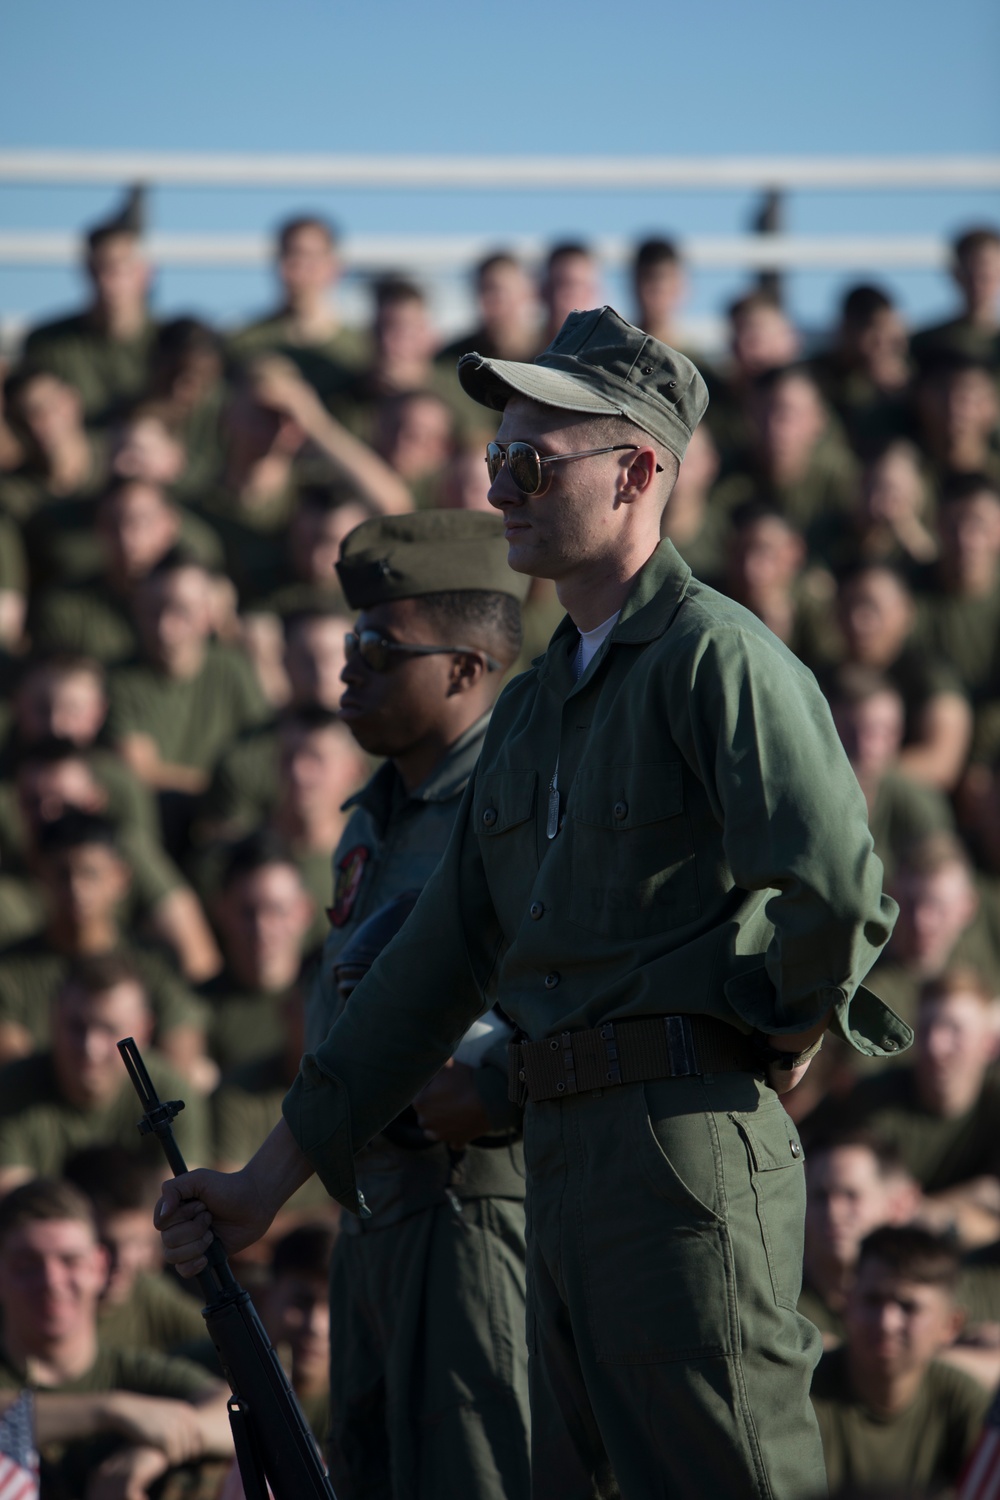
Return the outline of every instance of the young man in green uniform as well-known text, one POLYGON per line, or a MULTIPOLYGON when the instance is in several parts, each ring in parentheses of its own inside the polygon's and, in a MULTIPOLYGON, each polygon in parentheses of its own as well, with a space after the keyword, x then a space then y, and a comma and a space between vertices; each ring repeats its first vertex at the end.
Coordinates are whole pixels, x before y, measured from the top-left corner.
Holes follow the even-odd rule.
POLYGON ((908 1045, 910 1031, 859 985, 890 931, 896 909, 883 894, 859 790, 813 678, 752 615, 695 581, 659 528, 673 477, 707 397, 695 366, 604 308, 573 315, 534 365, 462 359, 464 388, 505 414, 489 460, 514 570, 554 578, 567 615, 541 661, 511 684, 497 706, 446 853, 409 919, 303 1068, 284 1105, 285 1118, 242 1175, 199 1174, 167 1186, 158 1209, 169 1259, 193 1274, 202 1266, 209 1217, 229 1245, 257 1237, 284 1196, 314 1168, 347 1207, 361 1213, 352 1157, 451 1053, 491 987, 525 1039, 514 1049, 513 1083, 525 1094, 533 1486, 538 1497, 761 1495, 781 1500, 822 1486, 822 1454, 807 1395, 820 1337, 798 1313, 804 1191, 801 1144, 775 1093, 796 1083, 828 1025, 860 1051, 878 1054, 908 1045))

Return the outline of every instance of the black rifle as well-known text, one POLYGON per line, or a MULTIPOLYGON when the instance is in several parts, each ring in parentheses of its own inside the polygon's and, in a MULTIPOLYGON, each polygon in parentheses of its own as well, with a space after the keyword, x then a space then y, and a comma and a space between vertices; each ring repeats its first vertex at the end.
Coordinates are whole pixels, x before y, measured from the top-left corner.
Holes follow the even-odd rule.
MULTIPOLYGON (((203 1316, 233 1395, 228 1404, 235 1449, 247 1500, 267 1500, 267 1480, 277 1500, 337 1500, 311 1432, 247 1291, 236 1281, 220 1242, 215 1236, 205 1254, 209 1265, 196 1278, 206 1300, 203 1316)), ((142 1134, 156 1134, 175 1176, 188 1170, 172 1132, 172 1121, 184 1107, 183 1101, 160 1101, 134 1040, 128 1037, 117 1044, 144 1111, 138 1127, 142 1134)))

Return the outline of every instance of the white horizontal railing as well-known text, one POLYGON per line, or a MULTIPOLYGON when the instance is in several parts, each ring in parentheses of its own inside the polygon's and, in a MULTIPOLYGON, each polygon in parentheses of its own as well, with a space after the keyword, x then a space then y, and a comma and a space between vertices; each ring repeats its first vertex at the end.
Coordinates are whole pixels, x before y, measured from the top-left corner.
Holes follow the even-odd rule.
POLYGON ((843 190, 964 190, 1000 188, 1000 156, 859 157, 639 157, 295 155, 46 150, 4 150, 0 152, 0 182, 82 184, 141 182, 152 185, 259 187, 333 187, 345 189, 571 190, 748 189, 843 190))
MULTIPOLYGON (((802 269, 939 269, 947 265, 950 251, 945 241, 929 236, 831 236, 757 235, 693 236, 683 240, 685 259, 695 268, 802 269)), ((452 274, 465 271, 501 243, 500 236, 468 235, 430 236, 388 234, 349 236, 341 247, 346 270, 362 273, 406 269, 418 274, 452 274)), ((259 267, 273 260, 273 241, 268 236, 249 234, 151 234, 147 241, 149 256, 156 265, 216 268, 259 267)), ((77 262, 81 254, 81 239, 74 233, 0 231, 0 266, 61 266, 77 262)), ((629 264, 635 244, 620 238, 603 238, 592 243, 602 262, 611 269, 629 264)), ((528 261, 541 260, 549 245, 538 237, 509 236, 502 243, 528 261)))

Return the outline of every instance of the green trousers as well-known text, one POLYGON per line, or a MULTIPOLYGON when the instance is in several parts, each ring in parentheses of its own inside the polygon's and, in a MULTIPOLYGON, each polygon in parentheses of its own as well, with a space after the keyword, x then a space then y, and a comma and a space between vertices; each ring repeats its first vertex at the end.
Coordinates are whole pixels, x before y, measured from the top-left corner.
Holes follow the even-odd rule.
POLYGON ((529 1493, 529 1436, 525 1318, 524 1214, 521 1202, 495 1198, 466 1200, 459 1211, 448 1205, 424 1210, 383 1229, 339 1238, 331 1265, 331 1419, 327 1461, 338 1500, 527 1500, 529 1493))
POLYGON ((818 1333, 795 1309, 800 1286, 805 1188, 799 1136, 772 1089, 748 1073, 625 1086, 526 1107, 525 1142, 528 1173, 528 1333, 532 1428, 532 1495, 539 1500, 745 1500, 795 1500, 825 1492, 822 1451, 809 1400, 810 1377, 821 1348, 818 1333))

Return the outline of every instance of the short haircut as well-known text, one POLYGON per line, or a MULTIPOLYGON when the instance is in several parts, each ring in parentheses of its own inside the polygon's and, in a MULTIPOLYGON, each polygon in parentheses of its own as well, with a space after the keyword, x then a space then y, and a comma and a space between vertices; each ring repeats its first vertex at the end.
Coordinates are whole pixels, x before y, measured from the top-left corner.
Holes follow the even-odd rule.
POLYGON ((410 303, 426 306, 426 297, 422 289, 413 281, 400 275, 393 274, 378 278, 374 284, 373 291, 377 311, 380 312, 389 307, 410 303))
POLYGON ((95 658, 84 653, 67 650, 54 650, 30 656, 22 666, 18 679, 18 689, 30 680, 47 674, 62 679, 78 675, 89 675, 97 681, 102 691, 106 691, 107 675, 104 666, 95 658))
POLYGON ((86 233, 86 243, 88 255, 92 257, 96 252, 106 244, 116 239, 125 238, 138 243, 142 237, 138 230, 119 220, 98 224, 86 233))
POLYGON ((105 994, 123 984, 132 984, 141 992, 145 1005, 149 1009, 149 998, 143 981, 133 962, 123 953, 114 952, 105 954, 82 957, 75 960, 56 993, 57 1001, 72 992, 81 993, 89 998, 105 994))
POLYGON ((37 1222, 70 1221, 86 1224, 97 1239, 97 1229, 93 1207, 87 1197, 72 1183, 56 1179, 36 1178, 12 1190, 0 1202, 0 1245, 13 1232, 29 1224, 37 1222))
POLYGON ((279 255, 287 252, 291 240, 299 232, 309 229, 315 229, 322 233, 330 249, 335 249, 339 242, 339 234, 332 222, 317 214, 304 214, 289 218, 282 223, 277 230, 276 239, 279 255))
POLYGON ((743 317, 757 311, 773 311, 784 313, 778 294, 763 288, 757 288, 733 300, 726 309, 729 322, 734 323, 743 317))
POLYGON ((890 695, 902 705, 903 699, 899 690, 889 678, 876 670, 856 663, 846 663, 837 668, 829 678, 827 696, 831 705, 855 706, 869 701, 877 696, 890 695))
POLYGON ((777 521, 791 534, 801 537, 801 532, 778 502, 762 498, 754 498, 743 502, 734 508, 730 521, 731 530, 737 533, 745 530, 761 521, 770 520, 777 521))
POLYGON ((756 393, 767 396, 775 391, 783 384, 792 380, 802 381, 811 387, 821 405, 826 405, 821 389, 815 375, 808 365, 797 362, 781 366, 776 366, 763 371, 754 378, 753 388, 756 393))
POLYGON ((984 1007, 992 1007, 997 997, 978 968, 970 964, 950 966, 940 975, 927 981, 921 986, 917 1002, 921 1006, 959 994, 972 996, 981 1002, 984 1007))
POLYGON ((300 1274, 325 1279, 328 1275, 331 1256, 336 1240, 336 1232, 330 1225, 319 1223, 310 1223, 299 1226, 281 1238, 275 1246, 270 1268, 272 1281, 284 1274, 300 1274))
POLYGON ((220 335, 208 324, 194 317, 182 316, 168 321, 160 326, 156 336, 155 357, 165 361, 173 361, 199 354, 223 355, 223 344, 220 335))
POLYGON ((850 585, 872 575, 877 574, 888 576, 907 599, 912 599, 912 591, 909 583, 901 569, 891 562, 874 559, 860 559, 852 562, 837 571, 837 590, 841 592, 850 585))
POLYGON ((993 225, 977 225, 966 230, 955 238, 952 245, 953 256, 956 262, 960 262, 970 255, 983 248, 993 246, 1000 246, 1000 229, 993 225))
POLYGON ((474 271, 474 279, 477 284, 491 271, 502 268, 515 269, 523 269, 521 262, 513 252, 505 250, 499 250, 491 253, 478 262, 474 271))
POLYGON ((907 876, 925 877, 935 875, 953 866, 961 866, 971 881, 973 872, 972 862, 964 843, 955 835, 946 831, 940 831, 929 835, 908 846, 903 852, 898 863, 897 879, 907 876))
POLYGON ((893 310, 894 304, 889 294, 881 288, 870 284, 859 284, 848 289, 843 298, 841 305, 841 320, 843 324, 855 327, 865 327, 877 313, 893 310))
POLYGON ((71 808, 59 818, 43 824, 39 836, 39 849, 43 855, 52 855, 87 846, 100 845, 107 848, 121 858, 117 829, 113 821, 105 816, 71 808))
POLYGON ((340 595, 332 595, 328 603, 311 605, 307 607, 289 611, 283 618, 282 625, 286 644, 297 631, 317 622, 333 621, 342 623, 346 619, 353 618, 355 613, 340 595))
POLYGON ((65 1162, 63 1177, 88 1198, 99 1216, 123 1212, 147 1211, 157 1197, 160 1173, 158 1168, 119 1144, 94 1145, 75 1153, 65 1162))
POLYGON ((221 886, 224 891, 241 879, 261 869, 275 865, 288 865, 299 873, 295 860, 287 844, 277 835, 266 829, 260 829, 239 840, 230 847, 222 875, 221 886))
POLYGON ((142 581, 145 584, 161 580, 175 573, 192 569, 200 572, 207 578, 211 576, 211 571, 199 557, 187 546, 181 544, 173 547, 155 564, 142 581))
POLYGON ((287 710, 279 718, 277 727, 279 735, 287 731, 294 731, 309 733, 330 729, 334 729, 345 734, 349 733, 346 724, 337 711, 330 709, 318 704, 304 704, 287 710))
POLYGON ((918 380, 923 385, 942 385, 968 374, 978 375, 993 384, 993 371, 986 361, 967 351, 950 347, 928 352, 918 372, 918 380))
POLYGON ((680 265, 681 258, 677 245, 673 240, 661 237, 650 237, 641 242, 636 249, 633 264, 633 273, 636 277, 649 270, 665 265, 680 265))
POLYGON ((940 504, 944 506, 969 501, 985 493, 1000 504, 1000 487, 995 480, 985 473, 951 471, 943 484, 940 496, 940 504))
POLYGON ((810 1137, 807 1158, 807 1165, 821 1155, 827 1155, 838 1150, 858 1149, 868 1151, 875 1161, 878 1175, 883 1179, 898 1175, 906 1170, 901 1154, 895 1143, 869 1129, 845 1125, 833 1128, 810 1137))
POLYGON ((582 241, 561 241, 550 248, 545 260, 545 271, 548 275, 559 260, 574 257, 593 258, 593 253, 590 247, 582 241))
POLYGON ((520 605, 514 597, 505 593, 481 590, 456 590, 423 595, 414 600, 421 614, 445 636, 452 635, 456 645, 480 646, 507 667, 518 657, 523 637, 520 605))
POLYGON ((298 505, 300 509, 326 514, 330 514, 349 506, 360 507, 369 518, 377 514, 369 499, 347 480, 332 480, 328 482, 311 482, 300 484, 297 491, 298 505))
POLYGON ((960 1253, 947 1239, 915 1226, 883 1226, 867 1236, 860 1244, 858 1270, 867 1262, 875 1261, 900 1278, 920 1284, 936 1286, 952 1294, 957 1288, 961 1262, 960 1253))
POLYGON ((160 425, 173 441, 184 446, 184 428, 182 419, 173 405, 169 401, 150 398, 136 402, 126 411, 115 425, 118 432, 143 422, 154 422, 160 425))
POLYGON ((100 497, 99 508, 103 510, 128 492, 137 489, 153 493, 165 509, 179 514, 179 507, 165 487, 157 483, 135 477, 118 477, 109 484, 100 497))

